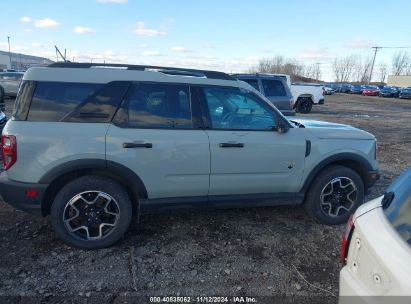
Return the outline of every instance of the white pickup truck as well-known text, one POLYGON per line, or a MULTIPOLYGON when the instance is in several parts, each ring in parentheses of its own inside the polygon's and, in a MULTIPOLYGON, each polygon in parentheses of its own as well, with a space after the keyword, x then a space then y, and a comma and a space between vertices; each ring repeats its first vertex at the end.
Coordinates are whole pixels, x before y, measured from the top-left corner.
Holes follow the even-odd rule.
POLYGON ((303 113, 307 113, 311 112, 313 104, 324 104, 324 94, 323 85, 319 84, 297 83, 291 83, 290 76, 285 74, 274 74, 277 76, 282 77, 286 81, 290 88, 294 101, 294 109, 298 112, 303 113))

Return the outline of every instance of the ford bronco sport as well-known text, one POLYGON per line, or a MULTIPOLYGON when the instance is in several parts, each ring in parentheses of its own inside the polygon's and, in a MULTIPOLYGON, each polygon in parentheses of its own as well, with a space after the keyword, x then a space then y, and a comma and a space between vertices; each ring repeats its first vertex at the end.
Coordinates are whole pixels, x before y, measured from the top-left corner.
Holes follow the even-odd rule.
POLYGON ((218 208, 267 206, 303 203, 307 213, 323 224, 338 224, 346 222, 348 218, 364 200, 364 194, 379 176, 376 158, 376 141, 373 135, 350 126, 294 119, 289 121, 265 98, 247 84, 221 72, 148 66, 114 65, 75 63, 55 63, 47 67, 30 68, 25 74, 18 93, 13 114, 2 132, 2 154, 4 169, 0 182, 0 192, 4 200, 17 208, 45 216, 50 214, 53 228, 61 239, 72 246, 88 249, 107 247, 120 240, 128 228, 133 216, 184 208, 218 208))

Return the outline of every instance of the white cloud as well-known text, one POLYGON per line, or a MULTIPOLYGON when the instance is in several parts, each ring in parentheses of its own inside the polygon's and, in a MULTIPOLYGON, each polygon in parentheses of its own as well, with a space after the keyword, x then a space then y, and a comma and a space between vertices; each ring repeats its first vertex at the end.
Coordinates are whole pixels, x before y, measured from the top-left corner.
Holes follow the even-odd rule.
POLYGON ((371 41, 361 38, 355 38, 351 40, 347 42, 346 42, 344 46, 347 48, 354 49, 358 49, 371 48, 373 44, 371 41))
POLYGON ((153 50, 147 50, 143 52, 143 56, 150 57, 162 56, 162 55, 159 51, 153 50))
POLYGON ((43 45, 37 42, 34 42, 30 45, 35 48, 39 48, 43 46, 43 45))
POLYGON ((193 53, 194 51, 181 46, 176 46, 178 47, 173 47, 170 49, 172 52, 183 53, 193 53))
POLYGON ((37 27, 44 28, 54 28, 59 26, 59 23, 56 21, 50 18, 46 18, 44 19, 39 19, 34 21, 34 25, 37 27))
POLYGON ((32 21, 30 17, 24 16, 20 19, 22 23, 30 23, 32 21))
POLYGON ((97 0, 98 3, 108 3, 123 4, 128 2, 128 0, 97 0))
POLYGON ((160 29, 152 29, 146 28, 144 23, 145 22, 142 21, 138 22, 137 27, 133 32, 135 35, 140 36, 154 37, 157 36, 163 36, 167 34, 166 32, 160 29))
POLYGON ((83 34, 94 33, 95 31, 96 30, 86 27, 78 26, 76 27, 75 27, 73 31, 78 34, 83 34))

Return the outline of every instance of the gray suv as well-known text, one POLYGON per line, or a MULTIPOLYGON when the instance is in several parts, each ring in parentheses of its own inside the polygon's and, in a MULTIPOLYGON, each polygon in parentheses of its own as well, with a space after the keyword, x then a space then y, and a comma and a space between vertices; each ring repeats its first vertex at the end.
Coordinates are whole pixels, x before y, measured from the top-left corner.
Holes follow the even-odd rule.
POLYGON ((312 121, 288 120, 266 99, 247 84, 221 72, 146 66, 89 64, 81 63, 56 63, 46 67, 31 68, 26 72, 19 90, 12 117, 5 126, 2 135, 2 157, 5 170, 0 177, 0 192, 4 200, 17 208, 45 216, 50 214, 53 228, 59 237, 72 246, 89 249, 109 246, 121 239, 134 216, 177 209, 194 208, 198 209, 271 206, 287 204, 303 204, 307 212, 322 224, 337 224, 345 222, 361 203, 367 190, 379 176, 376 158, 376 141, 373 135, 349 126, 312 121))
POLYGON ((295 116, 295 110, 293 109, 294 103, 293 97, 289 87, 283 77, 280 76, 268 75, 256 73, 257 74, 232 74, 232 76, 238 79, 246 82, 252 86, 269 100, 283 115, 288 116, 295 116))

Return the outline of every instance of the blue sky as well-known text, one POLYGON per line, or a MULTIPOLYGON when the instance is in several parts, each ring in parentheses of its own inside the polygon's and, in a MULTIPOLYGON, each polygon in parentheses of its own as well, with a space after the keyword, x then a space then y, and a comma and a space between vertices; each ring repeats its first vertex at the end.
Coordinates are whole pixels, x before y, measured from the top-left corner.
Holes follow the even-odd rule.
MULTIPOLYGON (((299 0, 277 1, 209 0, 205 1, 173 0, 82 0, 58 1, 44 0, 32 1, 14 0, 2 5, 2 15, 0 31, 0 50, 7 50, 7 36, 11 36, 11 46, 14 51, 28 54, 44 56, 55 60, 54 45, 67 50, 68 59, 78 61, 99 61, 156 64, 206 68, 232 72, 245 71, 261 59, 282 55, 308 65, 320 61, 323 79, 332 80, 331 64, 336 56, 358 55, 363 57, 372 56, 371 46, 411 46, 410 24, 411 0, 373 1, 299 0)), ((386 62, 390 67, 392 55, 400 49, 383 49, 378 54, 377 63, 386 62)))

